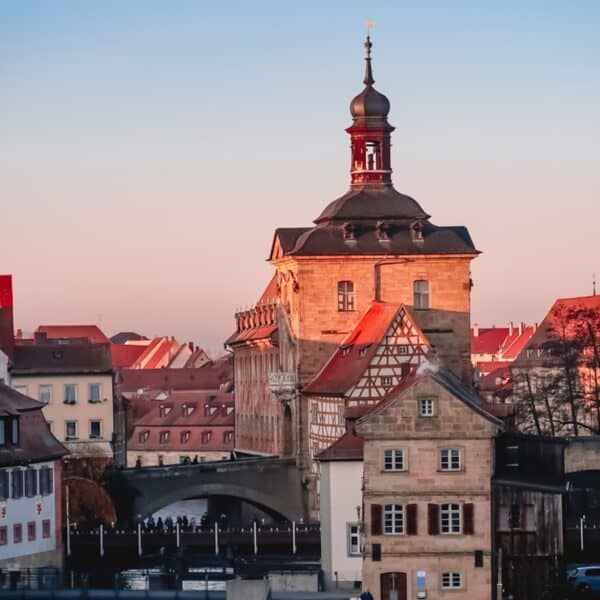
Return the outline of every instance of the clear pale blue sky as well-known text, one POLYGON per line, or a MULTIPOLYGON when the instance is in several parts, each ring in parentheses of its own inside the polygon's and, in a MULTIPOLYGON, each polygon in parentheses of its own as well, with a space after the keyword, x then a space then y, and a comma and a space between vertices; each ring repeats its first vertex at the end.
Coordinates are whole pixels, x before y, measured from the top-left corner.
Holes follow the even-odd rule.
POLYGON ((136 329, 148 334, 172 334, 216 349, 230 332, 235 308, 255 302, 269 278, 270 268, 264 261, 276 226, 307 226, 327 203, 348 189, 348 102, 362 87, 364 21, 373 20, 375 84, 392 102, 394 184, 417 199, 438 224, 466 224, 483 255, 474 262, 473 320, 483 324, 540 320, 555 297, 590 294, 592 271, 599 272, 600 2, 531 2, 353 2, 47 1, 7 0, 0 4, 0 189, 1 206, 0 271, 14 273, 17 325, 29 330, 41 322, 98 322, 110 334, 120 329, 136 329))

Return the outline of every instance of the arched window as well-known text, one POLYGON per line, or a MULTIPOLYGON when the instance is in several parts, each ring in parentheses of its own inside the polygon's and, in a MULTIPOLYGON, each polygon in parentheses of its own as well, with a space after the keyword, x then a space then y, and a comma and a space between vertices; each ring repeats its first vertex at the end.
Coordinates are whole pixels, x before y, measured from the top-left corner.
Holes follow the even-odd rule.
POLYGON ((355 307, 354 285, 352 281, 339 281, 338 284, 338 311, 354 311, 355 307))
POLYGON ((426 280, 415 280, 413 284, 413 304, 415 309, 430 309, 430 295, 429 282, 426 280))

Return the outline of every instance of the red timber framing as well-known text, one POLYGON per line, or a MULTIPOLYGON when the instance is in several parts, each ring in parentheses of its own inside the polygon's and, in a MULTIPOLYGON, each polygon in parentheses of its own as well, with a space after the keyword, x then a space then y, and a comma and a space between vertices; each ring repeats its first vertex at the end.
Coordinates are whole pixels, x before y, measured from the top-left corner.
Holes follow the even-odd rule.
POLYGON ((346 430, 346 409, 367 409, 371 406, 375 406, 400 384, 409 374, 413 374, 424 360, 431 348, 428 340, 416 324, 407 308, 402 305, 377 302, 373 302, 365 312, 352 332, 346 337, 320 372, 305 390, 309 404, 310 434, 310 448, 312 458, 342 436, 346 430))

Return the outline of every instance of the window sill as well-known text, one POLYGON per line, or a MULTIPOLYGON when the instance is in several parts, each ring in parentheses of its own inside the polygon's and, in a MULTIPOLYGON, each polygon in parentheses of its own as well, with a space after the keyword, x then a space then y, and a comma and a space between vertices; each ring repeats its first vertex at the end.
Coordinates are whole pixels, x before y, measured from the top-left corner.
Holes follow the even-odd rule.
POLYGON ((380 470, 381 473, 391 474, 408 473, 410 472, 407 468, 403 469, 384 469, 386 468, 380 470))
POLYGON ((443 474, 449 474, 464 473, 466 469, 461 468, 457 469, 446 469, 438 468, 437 472, 443 474))

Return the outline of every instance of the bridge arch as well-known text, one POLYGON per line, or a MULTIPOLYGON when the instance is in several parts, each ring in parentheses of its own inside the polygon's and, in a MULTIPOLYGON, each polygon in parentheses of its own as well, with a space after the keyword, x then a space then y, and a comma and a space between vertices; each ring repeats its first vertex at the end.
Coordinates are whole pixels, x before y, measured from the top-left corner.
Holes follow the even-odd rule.
POLYGON ((238 498, 256 506, 269 513, 280 515, 289 520, 299 520, 308 516, 305 508, 304 491, 294 458, 253 458, 231 461, 126 469, 120 472, 119 482, 114 484, 115 496, 128 499, 129 506, 119 512, 126 512, 133 518, 138 515, 147 516, 176 501, 194 498, 207 498, 213 496, 225 496, 238 498))

